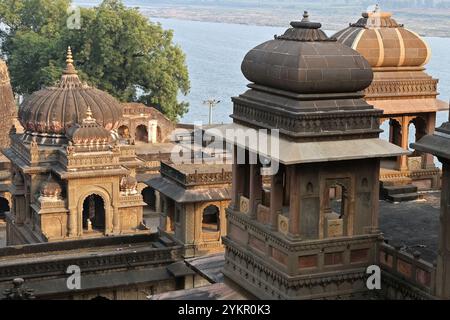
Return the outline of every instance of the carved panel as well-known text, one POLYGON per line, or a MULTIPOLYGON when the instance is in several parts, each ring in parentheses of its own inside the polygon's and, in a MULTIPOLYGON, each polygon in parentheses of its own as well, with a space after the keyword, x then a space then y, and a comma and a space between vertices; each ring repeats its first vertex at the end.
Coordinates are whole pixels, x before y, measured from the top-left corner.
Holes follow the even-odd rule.
POLYGON ((289 231, 289 218, 288 218, 285 216, 280 214, 279 216, 278 214, 278 231, 284 234, 285 235, 287 235, 289 231))
POLYGON ((241 196, 240 199, 240 212, 246 214, 250 213, 249 212, 250 205, 249 203, 249 199, 245 197, 241 196))

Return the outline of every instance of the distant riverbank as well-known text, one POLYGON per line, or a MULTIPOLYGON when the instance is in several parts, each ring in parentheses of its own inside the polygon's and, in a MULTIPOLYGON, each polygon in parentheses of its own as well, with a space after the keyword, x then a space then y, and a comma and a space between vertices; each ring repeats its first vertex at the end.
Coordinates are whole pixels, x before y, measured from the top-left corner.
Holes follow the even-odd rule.
MULTIPOLYGON (((224 5, 165 4, 157 1, 129 0, 123 2, 131 7, 138 7, 143 14, 150 17, 195 21, 225 23, 261 26, 280 27, 287 27, 290 21, 300 19, 304 10, 309 10, 312 20, 322 22, 324 30, 339 30, 358 20, 367 8, 357 5, 350 6, 340 5, 331 6, 327 5, 298 3, 289 7, 283 6, 253 5, 239 6, 235 4, 224 5)), ((450 8, 439 9, 435 8, 409 8, 407 9, 395 9, 393 12, 395 20, 423 36, 442 37, 450 37, 450 8)), ((99 0, 94 1, 80 0, 74 3, 83 6, 90 6, 98 4, 99 0)))

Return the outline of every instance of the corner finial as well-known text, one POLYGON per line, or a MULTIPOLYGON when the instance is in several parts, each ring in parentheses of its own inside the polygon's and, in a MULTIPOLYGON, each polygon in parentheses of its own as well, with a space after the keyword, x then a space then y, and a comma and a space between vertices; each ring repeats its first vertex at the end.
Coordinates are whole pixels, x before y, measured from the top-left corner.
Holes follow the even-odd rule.
POLYGON ((381 10, 379 3, 377 3, 374 8, 373 12, 375 13, 379 13, 381 10))
POLYGON ((66 69, 64 70, 64 74, 77 74, 77 72, 73 64, 74 62, 71 48, 72 47, 68 46, 66 58, 66 69))
POLYGON ((309 19, 309 15, 308 11, 304 11, 302 22, 307 22, 311 21, 309 19))

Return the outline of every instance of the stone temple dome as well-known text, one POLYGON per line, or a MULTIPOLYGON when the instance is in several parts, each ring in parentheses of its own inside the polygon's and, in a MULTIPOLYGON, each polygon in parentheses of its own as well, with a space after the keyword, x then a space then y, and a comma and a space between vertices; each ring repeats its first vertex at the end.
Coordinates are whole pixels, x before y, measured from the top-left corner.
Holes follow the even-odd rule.
POLYGON ((72 142, 76 145, 105 144, 108 144, 112 139, 111 133, 97 122, 93 117, 92 109, 88 105, 88 108, 86 112, 86 116, 83 120, 81 124, 76 124, 67 130, 66 137, 72 142))
POLYGON ((374 74, 369 64, 361 54, 337 41, 333 38, 329 38, 321 29, 321 24, 310 21, 306 11, 301 21, 291 22, 291 27, 284 34, 255 47, 246 55, 242 64, 242 72, 247 79, 255 84, 296 93, 303 94, 344 93, 361 91, 371 84, 374 74))
POLYGON ((24 101, 19 111, 19 119, 26 132, 25 139, 31 140, 30 135, 37 136, 38 143, 45 144, 56 144, 65 142, 65 133, 73 126, 82 122, 89 106, 92 110, 93 115, 99 124, 107 130, 113 130, 117 128, 122 115, 122 108, 119 102, 109 94, 105 92, 89 86, 81 82, 73 64, 73 59, 70 47, 69 46, 67 58, 67 65, 57 86, 43 89, 34 93, 24 101))
POLYGON ((391 13, 385 12, 381 12, 378 7, 372 12, 367 12, 363 13, 359 21, 338 32, 333 36, 340 42, 360 52, 369 62, 372 67, 420 67, 426 64, 429 60, 431 56, 431 50, 425 41, 416 33, 405 28, 394 20, 391 13))

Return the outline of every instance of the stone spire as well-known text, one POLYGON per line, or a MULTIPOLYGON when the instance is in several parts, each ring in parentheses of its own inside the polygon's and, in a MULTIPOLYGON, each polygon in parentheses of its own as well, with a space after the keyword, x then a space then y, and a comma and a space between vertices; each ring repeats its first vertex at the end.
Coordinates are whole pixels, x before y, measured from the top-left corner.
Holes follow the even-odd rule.
POLYGON ((71 52, 71 48, 69 45, 67 52, 66 65, 66 69, 62 73, 66 75, 77 74, 77 72, 73 64, 74 60, 73 59, 72 50, 71 52))

